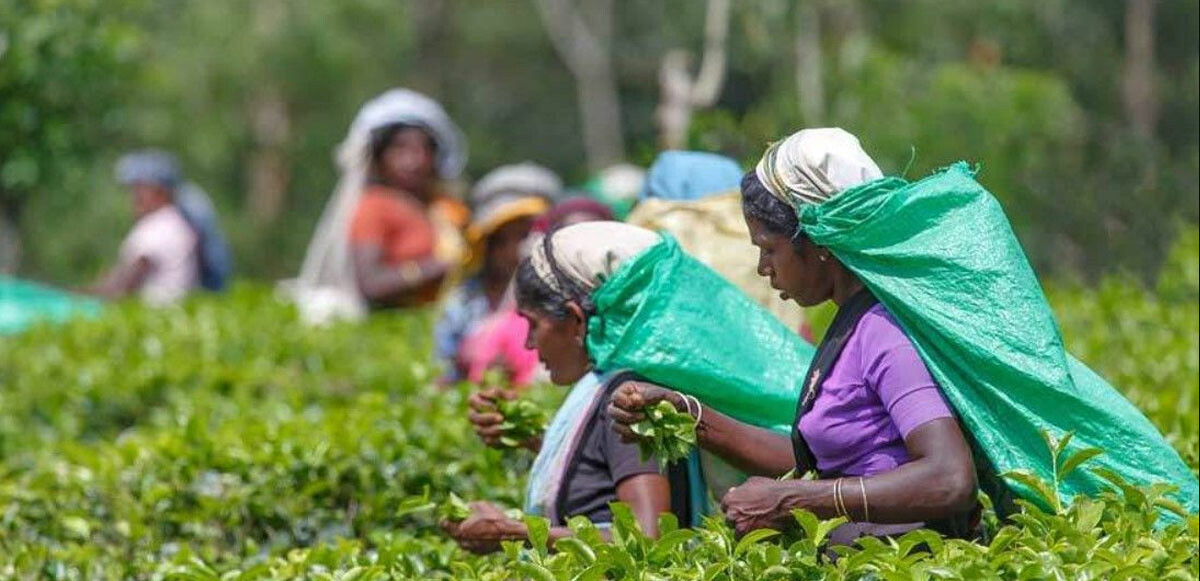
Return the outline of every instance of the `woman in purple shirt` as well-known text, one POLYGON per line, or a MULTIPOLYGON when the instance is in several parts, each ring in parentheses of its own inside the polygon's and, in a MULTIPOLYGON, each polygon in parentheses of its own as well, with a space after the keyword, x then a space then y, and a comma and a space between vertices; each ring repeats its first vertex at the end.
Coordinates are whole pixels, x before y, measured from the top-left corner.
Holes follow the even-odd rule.
MULTIPOLYGON (((808 307, 832 300, 839 310, 807 374, 791 438, 732 419, 704 406, 697 429, 699 445, 753 476, 729 491, 722 500, 722 509, 739 534, 760 528, 784 528, 794 523, 790 510, 803 508, 825 519, 843 515, 851 522, 832 533, 831 542, 845 544, 862 535, 892 536, 921 526, 966 539, 977 534, 976 472, 968 443, 940 389, 904 331, 857 277, 826 249, 814 244, 799 229, 796 204, 819 203, 843 190, 883 176, 852 135, 839 129, 805 130, 771 147, 756 171, 748 173, 742 181, 743 211, 754 244, 760 251, 758 270, 783 297, 808 307), (794 468, 797 474, 815 470, 818 479, 775 480, 794 468), (790 161, 784 176, 778 173, 778 156, 790 161)), ((613 394, 609 413, 623 437, 635 438, 628 426, 642 419, 641 408, 665 399, 685 410, 680 394, 647 384, 627 384, 613 394)))

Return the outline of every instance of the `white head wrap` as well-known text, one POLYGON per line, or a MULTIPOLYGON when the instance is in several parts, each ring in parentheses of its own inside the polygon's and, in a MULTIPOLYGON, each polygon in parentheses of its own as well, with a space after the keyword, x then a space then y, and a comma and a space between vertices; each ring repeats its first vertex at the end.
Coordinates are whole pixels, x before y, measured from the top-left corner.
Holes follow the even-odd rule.
POLYGON ((560 276, 589 294, 595 290, 616 271, 621 264, 660 241, 659 236, 650 230, 618 222, 606 221, 593 221, 572 225, 548 234, 554 261, 558 271, 556 275, 546 254, 546 244, 541 242, 534 244, 531 250, 530 261, 539 278, 557 293, 571 295, 571 289, 564 289, 560 276))
POLYGON ((399 123, 420 126, 428 131, 437 145, 435 165, 439 177, 450 180, 458 177, 465 166, 467 155, 465 140, 460 131, 437 102, 422 94, 408 89, 392 89, 370 100, 360 109, 352 123, 345 139, 338 147, 336 159, 342 174, 336 190, 325 208, 309 245, 298 278, 282 283, 284 290, 295 299, 302 317, 310 323, 321 323, 338 318, 357 319, 365 315, 366 306, 358 289, 350 253, 348 228, 367 180, 369 169, 369 149, 372 131, 399 123))
POLYGON ((606 199, 613 201, 628 201, 636 199, 644 186, 646 175, 646 170, 635 165, 625 163, 621 163, 602 169, 597 176, 597 185, 602 196, 606 199))
POLYGON ((497 197, 512 195, 524 196, 537 195, 550 200, 558 197, 563 187, 562 179, 551 170, 535 163, 528 162, 501 166, 489 172, 479 180, 471 191, 470 202, 477 209, 486 205, 497 197))
POLYGON ((805 204, 819 204, 844 190, 883 177, 877 165, 863 149, 855 136, 839 128, 818 128, 798 131, 785 139, 770 146, 756 167, 757 177, 773 195, 795 208, 805 204))
POLYGON ((461 132, 438 103, 425 95, 408 89, 392 89, 368 101, 358 112, 343 143, 339 146, 338 155, 339 164, 344 171, 355 164, 366 163, 367 150, 372 132, 391 125, 400 124, 415 125, 427 129, 437 146, 435 165, 439 176, 444 179, 454 179, 460 175, 465 165, 467 157, 466 141, 461 132))
POLYGON ((531 161, 518 164, 506 165, 493 170, 480 179, 471 191, 470 200, 473 208, 472 229, 490 230, 496 227, 499 221, 508 220, 515 209, 523 207, 518 214, 540 214, 546 210, 553 199, 557 198, 562 189, 562 180, 552 171, 531 161))

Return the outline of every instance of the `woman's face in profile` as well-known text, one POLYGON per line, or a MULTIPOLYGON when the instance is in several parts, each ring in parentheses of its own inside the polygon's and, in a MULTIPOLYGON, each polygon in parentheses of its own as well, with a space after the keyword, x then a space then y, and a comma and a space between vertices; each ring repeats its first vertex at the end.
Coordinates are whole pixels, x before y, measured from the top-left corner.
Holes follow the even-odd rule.
POLYGON ((814 306, 831 299, 833 289, 831 268, 833 260, 820 260, 820 249, 814 244, 807 241, 798 249, 790 237, 770 231, 759 220, 743 215, 750 232, 751 242, 759 249, 758 274, 768 279, 772 288, 780 291, 780 297, 785 300, 792 300, 804 307, 814 306))
POLYGON ((550 373, 551 381, 558 385, 572 385, 587 373, 591 366, 584 342, 584 334, 585 328, 582 321, 574 310, 565 317, 559 318, 535 310, 522 307, 518 309, 519 314, 529 323, 529 332, 525 346, 538 352, 538 358, 550 373))

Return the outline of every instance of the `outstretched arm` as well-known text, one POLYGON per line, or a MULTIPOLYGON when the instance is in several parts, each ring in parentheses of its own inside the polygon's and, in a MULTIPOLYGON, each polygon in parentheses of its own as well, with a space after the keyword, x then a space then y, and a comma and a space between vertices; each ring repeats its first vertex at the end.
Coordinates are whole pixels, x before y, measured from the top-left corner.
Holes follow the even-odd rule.
POLYGON ((152 270, 152 263, 147 257, 143 256, 127 264, 119 264, 103 276, 93 285, 84 289, 83 292, 104 298, 114 300, 130 295, 140 287, 152 270))
MULTIPOLYGON (((692 410, 700 419, 697 429, 698 446, 717 455, 735 467, 751 475, 778 477, 795 467, 790 438, 763 428, 744 423, 720 413, 701 402, 702 411, 692 410)), ((614 428, 627 442, 638 439, 629 426, 644 419, 643 409, 665 399, 682 411, 688 407, 679 393, 648 382, 630 381, 617 388, 611 399, 608 414, 614 421, 614 428)))
MULTIPOLYGON (((918 522, 944 518, 970 508, 975 502, 976 487, 975 470, 970 450, 956 420, 948 417, 927 422, 913 430, 904 442, 912 460, 890 471, 865 478, 849 477, 841 479, 841 497, 843 506, 851 520, 887 524, 918 522)), ((806 509, 823 518, 832 518, 840 514, 835 499, 836 480, 776 480, 753 478, 731 490, 722 501, 722 509, 740 535, 758 528, 781 528, 791 521, 790 511, 797 508, 806 509)))
POLYGON ((447 268, 443 262, 435 259, 416 261, 397 267, 387 265, 382 262, 383 251, 377 244, 356 244, 351 250, 357 283, 360 291, 367 300, 373 302, 391 301, 413 292, 431 281, 439 280, 446 274, 447 268))
MULTIPOLYGON (((460 523, 442 522, 442 528, 466 550, 480 554, 486 554, 500 550, 501 541, 528 540, 529 532, 524 522, 508 517, 496 506, 486 502, 472 503, 472 515, 460 523)), ((639 474, 622 480, 617 486, 617 499, 629 505, 644 533, 652 538, 658 538, 657 525, 659 514, 670 511, 670 496, 669 485, 665 477, 657 474, 639 474)), ((569 527, 556 526, 550 528, 548 544, 552 547, 557 540, 573 535, 569 527)), ((601 529, 600 533, 609 539, 609 530, 601 529)))

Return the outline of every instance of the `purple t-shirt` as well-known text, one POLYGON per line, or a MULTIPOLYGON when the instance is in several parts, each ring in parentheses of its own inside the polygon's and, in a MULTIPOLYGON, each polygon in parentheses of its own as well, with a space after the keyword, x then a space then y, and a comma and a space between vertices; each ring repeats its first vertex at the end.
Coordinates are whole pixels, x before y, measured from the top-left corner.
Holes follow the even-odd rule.
POLYGON ((937 385, 909 339, 895 320, 881 304, 875 304, 859 321, 826 379, 811 409, 799 422, 800 431, 816 459, 819 470, 853 476, 867 476, 891 470, 910 460, 903 439, 916 428, 929 421, 953 416, 937 385))

